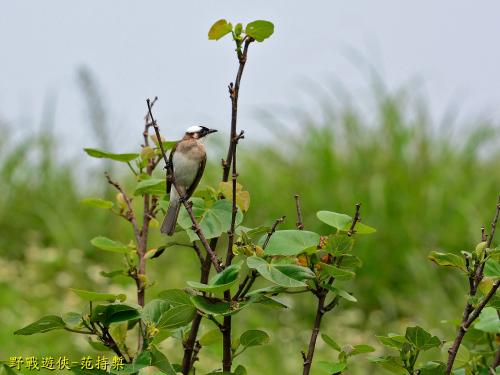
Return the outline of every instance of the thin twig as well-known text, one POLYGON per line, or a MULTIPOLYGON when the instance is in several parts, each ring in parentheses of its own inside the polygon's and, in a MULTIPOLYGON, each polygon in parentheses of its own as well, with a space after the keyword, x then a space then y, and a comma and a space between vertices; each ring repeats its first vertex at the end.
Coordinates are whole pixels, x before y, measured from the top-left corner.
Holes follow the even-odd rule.
POLYGON ((198 222, 192 210, 192 205, 185 198, 185 196, 181 191, 176 183, 174 174, 171 166, 167 158, 164 147, 162 142, 159 128, 152 114, 151 107, 151 103, 149 99, 147 99, 147 102, 150 118, 157 137, 159 146, 164 159, 165 164, 171 179, 172 185, 176 190, 193 224, 193 230, 198 236, 206 251, 209 255, 212 262, 217 272, 221 272, 222 268, 214 252, 211 248, 203 232, 200 227, 198 222))
POLYGON ((105 172, 105 176, 109 184, 116 188, 122 195, 128 210, 126 214, 122 216, 132 224, 135 238, 137 245, 140 240, 140 232, 133 209, 131 199, 127 195, 121 186, 115 181, 111 178, 108 172, 105 172))
POLYGON ((298 230, 303 230, 304 228, 303 220, 302 219, 302 213, 301 208, 300 197, 297 193, 294 197, 295 197, 296 208, 297 216, 297 221, 296 225, 298 230))
POLYGON ((239 61, 239 66, 236 78, 234 84, 230 83, 229 87, 229 92, 232 105, 231 120, 230 147, 229 145, 227 156, 225 160, 223 160, 223 176, 222 180, 226 182, 228 181, 231 164, 236 146, 237 128, 237 123, 238 101, 240 84, 243 72, 247 59, 248 48, 253 39, 248 37, 245 41, 243 51, 238 57, 239 61))
POLYGON ((228 232, 228 240, 227 253, 226 258, 225 267, 228 267, 231 263, 234 256, 233 249, 235 231, 236 219, 238 209, 236 201, 237 197, 237 176, 238 178, 236 156, 237 156, 236 149, 239 139, 242 139, 244 137, 244 133, 245 132, 241 131, 234 141, 235 143, 235 148, 232 155, 233 160, 232 163, 232 207, 231 224, 230 228, 228 232))
MULTIPOLYGON (((148 110, 144 118, 145 124, 144 133, 143 131, 144 143, 143 147, 149 146, 149 129, 152 125, 149 109, 148 110)), ((157 95, 155 98, 150 102, 151 108, 152 108, 158 99, 157 95)))
POLYGON ((357 203, 359 204, 356 204, 356 209, 355 214, 353 218, 351 226, 347 233, 348 236, 352 236, 355 232, 355 224, 361 220, 361 218, 359 213, 361 204, 357 203))
POLYGON ((319 334, 321 322, 323 316, 325 312, 324 306, 327 293, 326 289, 321 291, 321 292, 317 294, 318 298, 318 302, 315 320, 313 326, 309 344, 307 354, 303 362, 303 375, 309 375, 311 367, 315 349, 318 334, 319 334))
POLYGON ((283 222, 286 217, 287 216, 282 216, 282 217, 276 220, 269 231, 268 230, 267 236, 263 244, 262 248, 265 250, 272 236, 276 230, 277 226, 283 222))

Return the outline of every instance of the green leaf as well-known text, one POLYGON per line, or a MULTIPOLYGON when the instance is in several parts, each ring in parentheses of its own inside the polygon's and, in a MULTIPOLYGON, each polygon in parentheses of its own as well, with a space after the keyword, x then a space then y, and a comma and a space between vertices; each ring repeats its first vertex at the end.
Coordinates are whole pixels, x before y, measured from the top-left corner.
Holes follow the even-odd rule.
MULTIPOLYGON (((318 219, 326 224, 335 228, 346 233, 350 228, 354 219, 348 215, 338 213, 329 211, 318 211, 317 214, 318 219)), ((370 234, 376 232, 376 229, 362 223, 357 222, 354 229, 356 234, 370 234)))
POLYGON ((99 341, 95 341, 90 337, 88 337, 87 340, 90 346, 95 350, 101 352, 110 351, 111 349, 103 344, 103 343, 99 341))
POLYGON ((228 267, 221 272, 217 274, 210 280, 208 284, 201 283, 192 281, 188 281, 187 284, 193 288, 202 291, 214 293, 221 292, 229 289, 238 282, 238 274, 241 267, 241 261, 240 263, 234 264, 228 267))
POLYGON ((364 344, 358 344, 360 345, 355 345, 354 344, 353 349, 350 354, 352 356, 360 354, 368 353, 376 351, 375 350, 372 346, 364 344))
POLYGON ((208 346, 216 343, 220 341, 222 336, 222 334, 218 328, 215 328, 205 333, 200 337, 199 341, 202 346, 208 346))
POLYGON ((385 346, 396 349, 396 350, 400 350, 403 344, 407 341, 405 337, 401 335, 390 334, 387 336, 376 336, 379 341, 385 346))
POLYGON ((193 306, 189 305, 179 305, 171 308, 162 315, 160 320, 158 323, 158 328, 168 329, 172 329, 181 327, 186 325, 192 321, 196 314, 196 310, 193 306))
POLYGON ((219 19, 221 20, 216 21, 211 27, 208 33, 208 39, 211 40, 218 40, 232 31, 233 28, 231 23, 224 19, 219 19))
POLYGON ((433 262, 440 266, 445 266, 457 268, 466 273, 467 273, 467 268, 466 270, 465 262, 463 258, 451 253, 443 253, 434 251, 429 254, 428 258, 433 262))
POLYGON ((490 258, 486 261, 484 269, 484 274, 486 277, 490 277, 499 278, 500 276, 500 263, 498 260, 490 258))
POLYGON ((138 355, 131 364, 125 364, 123 369, 118 369, 111 372, 114 374, 136 374, 140 370, 151 365, 152 357, 152 353, 148 351, 144 351, 138 354, 138 355))
POLYGON ((158 293, 158 298, 165 300, 173 306, 184 305, 192 306, 193 305, 190 298, 190 295, 185 292, 181 289, 167 289, 158 293))
POLYGON ((355 273, 351 271, 343 269, 341 269, 333 265, 331 265, 320 262, 322 272, 327 275, 335 278, 338 280, 349 280, 355 277, 355 273))
POLYGON ((420 370, 419 375, 443 375, 445 372, 446 366, 443 362, 439 362, 431 361, 423 365, 419 370, 420 370))
POLYGON ((412 345, 419 350, 423 350, 424 351, 433 348, 441 346, 442 342, 437 336, 433 336, 422 328, 417 326, 413 327, 407 327, 405 337, 412 345))
POLYGON ((101 198, 93 198, 89 197, 82 200, 81 199, 81 204, 95 207, 104 209, 108 209, 112 208, 114 204, 112 201, 100 199, 101 198))
POLYGON ((19 373, 12 370, 12 368, 11 368, 5 364, 2 365, 3 369, 3 374, 8 375, 18 375, 19 373))
POLYGON ((89 156, 97 158, 105 158, 117 161, 124 162, 129 162, 139 157, 139 154, 135 153, 117 154, 115 154, 95 149, 89 148, 84 148, 84 150, 89 156))
POLYGON ((157 368, 163 373, 167 374, 168 375, 176 375, 176 372, 167 358, 163 353, 159 351, 157 347, 153 345, 151 348, 151 365, 155 366, 157 368))
POLYGON ((397 357, 389 356, 382 356, 384 357, 379 357, 371 359, 369 360, 372 362, 377 364, 381 366, 387 370, 399 375, 406 375, 407 373, 406 369, 402 366, 401 360, 397 357))
MULTIPOLYGON (((313 247, 315 248, 319 243, 320 239, 320 235, 313 232, 297 230, 283 230, 281 231, 276 231, 269 241, 265 251, 265 255, 277 255, 292 256, 297 255, 303 252, 307 249, 313 247)), ((262 245, 268 235, 264 235, 259 241, 259 244, 262 245)))
POLYGON ((132 248, 122 243, 110 239, 102 236, 94 237, 90 242, 92 245, 102 250, 118 253, 124 253, 122 254, 129 253, 132 249, 132 248))
POLYGON ((136 319, 140 318, 140 314, 137 308, 133 306, 126 304, 109 304, 107 305, 99 305, 95 307, 93 311, 91 316, 91 320, 101 322, 103 325, 108 326, 112 323, 127 321, 136 319))
POLYGON ((492 307, 485 307, 481 312, 474 326, 475 329, 486 332, 493 333, 500 333, 500 320, 496 309, 492 307))
POLYGON ((341 256, 340 262, 340 266, 343 268, 349 268, 354 269, 358 268, 362 266, 362 262, 360 258, 356 256, 349 254, 345 254, 341 256))
POLYGON ((58 329, 63 329, 65 326, 65 324, 61 317, 53 315, 49 315, 42 318, 33 323, 29 324, 29 325, 21 329, 14 332, 15 335, 31 335, 37 333, 42 333, 58 329))
POLYGON ((352 250, 354 243, 354 238, 350 237, 345 234, 341 233, 342 234, 334 234, 329 236, 327 244, 323 250, 335 256, 344 255, 352 250))
POLYGON ((247 371, 245 367, 241 365, 238 365, 234 371, 234 374, 237 375, 247 375, 247 371))
POLYGON ((207 314, 212 315, 230 315, 244 308, 248 304, 242 303, 236 305, 231 306, 230 302, 224 302, 202 296, 192 296, 191 299, 196 308, 201 311, 207 314))
POLYGON ((148 194, 159 195, 166 195, 166 180, 159 178, 149 178, 144 180, 139 181, 135 188, 134 195, 136 196, 148 194))
POLYGON ((245 347, 249 347, 263 345, 269 343, 270 338, 268 334, 265 332, 261 330, 246 330, 240 337, 240 344, 245 347))
POLYGON ((337 295, 342 298, 351 302, 357 302, 357 299, 352 295, 348 292, 342 289, 331 286, 328 286, 329 289, 337 295))
MULTIPOLYGON (((207 207, 202 199, 194 197, 190 200, 193 203, 192 210, 204 234, 207 239, 218 237, 229 230, 231 226, 232 206, 232 202, 226 199, 219 200, 211 206, 207 207)), ((186 232, 192 242, 200 239, 198 236, 192 229, 192 222, 185 208, 182 207, 179 214, 178 223, 186 232)), ((236 226, 240 224, 243 219, 243 215, 239 209, 236 216, 236 226)))
POLYGON ((142 319, 147 323, 157 325, 162 317, 164 313, 168 311, 170 307, 169 303, 163 300, 157 299, 153 299, 146 304, 143 308, 141 314, 142 319))
POLYGON ((74 293, 84 300, 89 301, 107 301, 112 302, 117 301, 123 302, 126 298, 126 294, 115 294, 95 292, 77 289, 71 288, 69 289, 74 292, 74 293))
POLYGON ((323 341, 335 350, 339 352, 341 351, 341 347, 329 336, 326 334, 321 334, 323 341))
POLYGON ((299 287, 306 287, 307 285, 304 280, 315 278, 314 273, 308 268, 295 265, 277 264, 279 265, 269 264, 262 259, 255 256, 247 257, 247 265, 251 268, 256 269, 258 273, 266 279, 276 284, 286 288, 299 287))
POLYGON ((70 326, 76 326, 81 324, 82 320, 82 315, 79 313, 73 312, 70 312, 63 314, 62 318, 65 324, 69 325, 70 326))
POLYGON ((330 374, 335 374, 340 373, 346 369, 347 365, 347 363, 343 362, 335 362, 337 363, 332 362, 322 361, 318 361, 317 364, 320 369, 330 374))
POLYGON ((263 20, 257 20, 248 24, 245 29, 245 33, 249 36, 255 39, 256 41, 261 42, 268 38, 273 34, 274 30, 274 24, 271 22, 263 20))
POLYGON ((196 308, 205 313, 212 315, 225 315, 230 313, 230 303, 226 302, 214 301, 202 296, 194 296, 190 298, 196 308))

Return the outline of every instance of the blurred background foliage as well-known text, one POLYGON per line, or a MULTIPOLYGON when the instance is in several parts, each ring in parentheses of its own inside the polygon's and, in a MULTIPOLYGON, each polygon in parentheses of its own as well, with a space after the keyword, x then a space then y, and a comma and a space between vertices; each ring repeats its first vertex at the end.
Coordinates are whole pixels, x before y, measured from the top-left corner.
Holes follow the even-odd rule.
MULTIPOLYGON (((344 303, 325 318, 322 329, 342 344, 370 343, 380 349, 374 335, 403 331, 407 324, 419 324, 445 340, 451 337, 453 329, 441 320, 458 318, 465 298, 466 283, 452 272, 439 271, 426 259, 429 250, 471 250, 480 239, 480 226, 489 224, 500 185, 500 170, 498 166, 498 125, 478 118, 464 125, 453 122, 454 108, 440 123, 434 121, 425 101, 410 86, 389 91, 379 79, 374 79, 370 93, 370 106, 359 104, 348 92, 333 84, 328 89, 312 86, 309 98, 318 104, 315 113, 302 111, 296 107, 258 112, 259 122, 273 135, 261 140, 244 139, 239 148, 240 181, 251 194, 251 207, 245 219, 245 226, 269 224, 282 215, 287 216, 283 229, 295 226, 294 194, 301 194, 306 229, 322 232, 328 231, 315 217, 316 211, 323 209, 353 214, 355 203, 362 202, 362 219, 379 230, 375 236, 359 239, 355 250, 364 263, 354 283, 348 285, 358 298, 358 304, 344 303)), ((4 120, 0 124, 0 292, 0 356, 3 360, 14 355, 67 355, 76 360, 86 354, 97 355, 82 336, 59 331, 33 336, 13 336, 13 331, 45 315, 85 309, 77 297, 68 291, 69 287, 100 291, 125 292, 134 302, 135 286, 127 279, 107 279, 99 273, 120 268, 118 257, 101 252, 90 245, 89 240, 99 234, 123 241, 130 240, 131 229, 118 218, 105 211, 80 205, 81 199, 89 196, 113 198, 114 193, 105 183, 103 171, 108 170, 131 188, 134 182, 127 174, 127 168, 102 161, 97 168, 86 166, 83 153, 75 160, 63 157, 57 135, 52 132, 55 102, 48 100, 38 133, 25 137, 15 137, 15 124, 4 120)), ((291 309, 278 312, 261 307, 245 310, 237 316, 236 334, 248 328, 261 328, 271 333, 271 344, 261 349, 250 350, 238 360, 254 373, 299 373, 302 361, 300 351, 306 349, 314 314, 311 298, 300 296, 287 298, 291 309)), ((147 293, 150 299, 165 288, 183 288, 186 280, 198 279, 198 262, 195 254, 184 248, 172 248, 148 266, 148 274, 156 283, 147 293)), ((79 79, 88 107, 89 125, 95 132, 95 144, 79 146, 110 148, 105 107, 91 74, 82 69, 79 79)), ((219 161, 225 150, 226 138, 224 134, 208 145, 213 154, 201 185, 217 186, 221 173, 219 161)), ((207 371, 218 366, 221 348, 208 348, 202 356, 201 368, 207 371)), ((365 357, 350 366, 351 374, 384 373, 380 368, 374 369, 365 357)), ((161 346, 172 361, 179 361, 182 353, 179 342, 169 338, 161 346)), ((315 360, 329 360, 332 353, 320 339, 315 360)), ((153 233, 150 248, 165 242, 157 233, 153 233)), ((137 134, 130 134, 140 142, 143 124, 138 118, 137 134)), ((168 136, 168 124, 159 123, 164 134, 168 136)), ((205 324, 201 333, 213 327, 205 324)), ((314 375, 322 371, 313 367, 314 375)))

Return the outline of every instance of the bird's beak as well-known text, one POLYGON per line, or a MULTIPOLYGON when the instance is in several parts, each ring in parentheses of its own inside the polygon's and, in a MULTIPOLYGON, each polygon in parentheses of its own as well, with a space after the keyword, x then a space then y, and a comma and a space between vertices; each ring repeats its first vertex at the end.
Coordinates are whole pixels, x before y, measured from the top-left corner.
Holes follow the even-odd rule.
POLYGON ((215 129, 209 129, 207 132, 207 134, 209 134, 217 132, 217 130, 215 129))

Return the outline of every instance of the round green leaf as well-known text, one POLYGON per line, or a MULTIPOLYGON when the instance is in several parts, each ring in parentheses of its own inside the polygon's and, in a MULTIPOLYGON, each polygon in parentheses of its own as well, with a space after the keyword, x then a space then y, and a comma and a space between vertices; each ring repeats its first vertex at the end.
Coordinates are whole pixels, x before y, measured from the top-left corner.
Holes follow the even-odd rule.
POLYGON ((197 289, 201 291, 209 292, 213 293, 220 292, 227 290, 237 283, 238 279, 238 274, 241 267, 241 263, 237 263, 239 264, 234 264, 228 267, 221 272, 217 274, 210 280, 208 284, 201 283, 192 281, 188 281, 187 284, 193 288, 197 289))
POLYGON ((250 23, 246 26, 245 33, 249 36, 255 39, 256 41, 261 42, 268 38, 273 34, 274 30, 274 24, 271 22, 263 20, 257 20, 250 23))
POLYGON ((129 253, 132 249, 132 248, 120 242, 112 240, 103 236, 94 237, 90 242, 92 245, 100 249, 107 251, 119 253, 129 253))
POLYGON ((93 311, 91 316, 91 320, 100 322, 106 326, 108 326, 112 323, 127 321, 136 319, 140 318, 140 314, 138 308, 128 304, 110 304, 108 305, 99 305, 95 307, 93 311))
POLYGON ((486 332, 493 333, 500 333, 500 320, 496 309, 492 307, 485 307, 482 311, 477 320, 473 328, 486 332))
MULTIPOLYGON (((326 224, 331 226, 341 231, 347 232, 350 228, 354 219, 351 216, 334 212, 328 211, 318 211, 317 214, 318 219, 326 224)), ((354 229, 356 234, 370 234, 376 232, 376 229, 362 223, 357 222, 354 229)))
POLYGON ((347 363, 343 362, 339 362, 333 363, 335 362, 318 361, 317 366, 321 369, 326 372, 330 374, 335 374, 340 373, 347 368, 347 363))
POLYGON ((420 327, 416 326, 417 327, 407 327, 405 337, 413 346, 419 350, 427 350, 435 347, 439 347, 441 344, 441 340, 437 337, 432 335, 420 327))
POLYGON ((208 346, 216 343, 220 341, 222 336, 222 334, 218 328, 215 328, 205 333, 200 337, 199 341, 202 346, 208 346))
POLYGON ((170 309, 170 305, 165 300, 155 299, 148 302, 143 308, 141 312, 141 316, 143 320, 147 323, 153 324, 157 325, 165 312, 170 309))
POLYGON ((264 345, 268 343, 270 339, 269 335, 265 332, 261 330, 246 330, 240 337, 240 344, 243 346, 248 347, 255 346, 264 345))
POLYGON ((196 310, 193 306, 185 305, 180 305, 170 308, 169 310, 162 314, 161 318, 157 324, 158 328, 171 329, 178 328, 186 325, 192 321, 196 314, 196 310))
POLYGON ((158 298, 165 300, 171 305, 174 306, 183 305, 187 305, 192 306, 192 303, 190 297, 184 290, 180 289, 169 289, 163 291, 158 294, 158 298))
MULTIPOLYGON (((316 247, 319 243, 320 239, 320 235, 314 232, 297 230, 283 230, 281 231, 276 231, 269 241, 265 251, 265 255, 277 255, 292 256, 297 255, 312 247, 316 247)), ((262 246, 267 235, 261 238, 259 242, 262 246)))
POLYGON ((349 280, 355 277, 355 273, 351 271, 339 268, 333 265, 331 265, 320 262, 321 269, 322 273, 327 274, 325 275, 331 276, 338 280, 349 280))
POLYGON ((218 40, 222 38, 224 36, 232 31, 232 24, 228 22, 224 19, 219 19, 221 20, 216 21, 211 27, 208 33, 208 36, 209 40, 218 40))
POLYGON ((486 261, 486 263, 484 269, 484 275, 488 277, 500 278, 500 263, 497 259, 491 258, 486 261))
MULTIPOLYGON (((218 237, 223 233, 228 231, 231 227, 232 207, 232 202, 226 199, 219 200, 212 205, 213 206, 206 207, 203 199, 194 197, 191 200, 193 204, 193 212, 204 234, 207 239, 218 237)), ((183 229, 185 229, 191 241, 199 240, 198 236, 192 229, 192 222, 185 208, 182 207, 179 214, 178 223, 183 229)), ((239 225, 243 219, 243 215, 239 209, 236 216, 236 225, 239 225)))
POLYGON ((99 208, 105 209, 109 209, 113 207, 113 202, 108 200, 104 200, 99 198, 94 198, 90 197, 82 200, 81 203, 82 204, 99 208))
POLYGON ((149 178, 138 182, 138 183, 133 194, 137 196, 146 194, 161 195, 166 194, 166 180, 158 178, 149 178))

